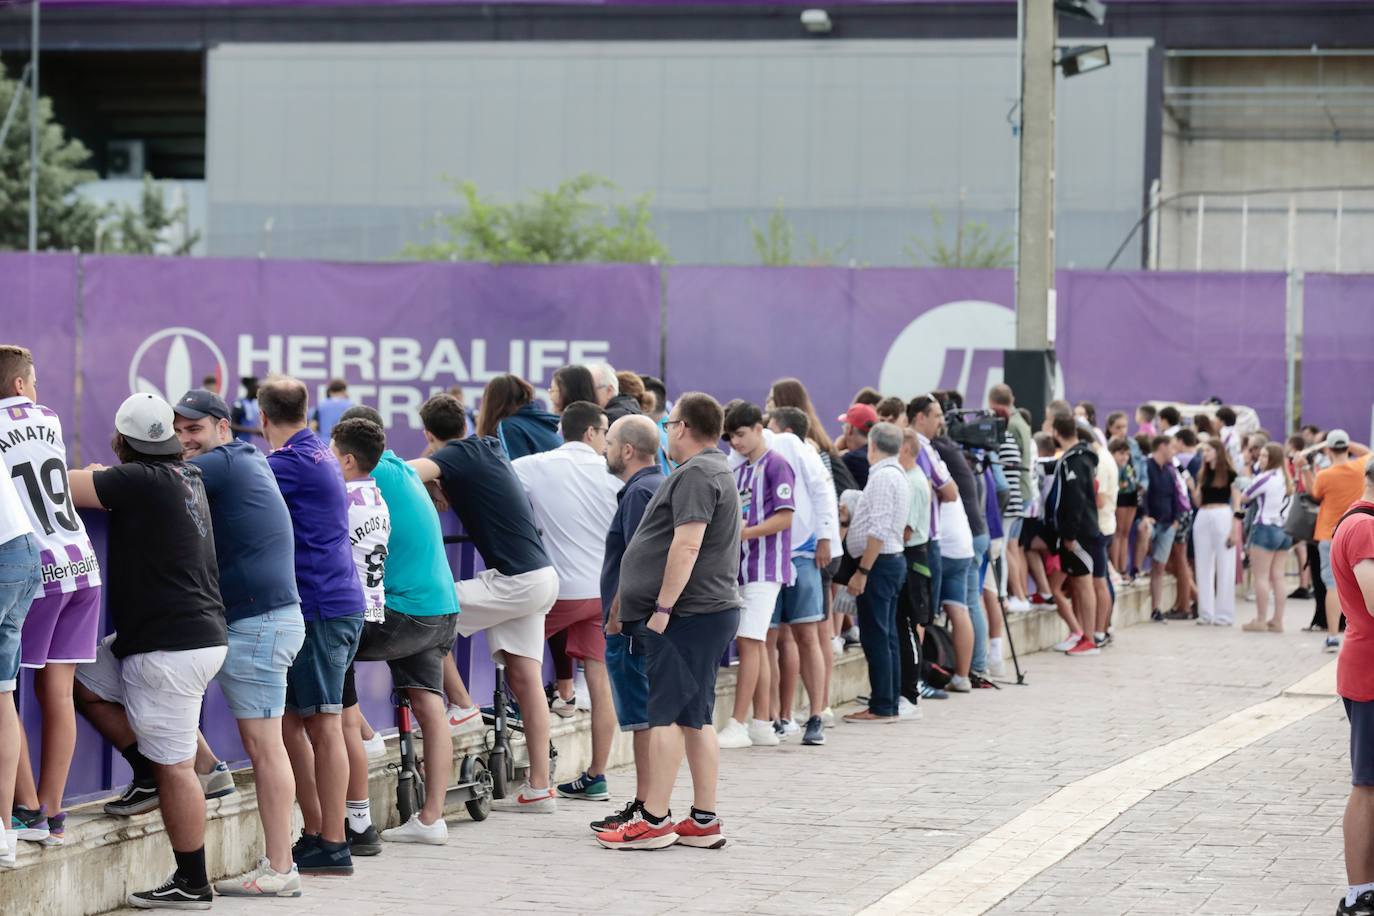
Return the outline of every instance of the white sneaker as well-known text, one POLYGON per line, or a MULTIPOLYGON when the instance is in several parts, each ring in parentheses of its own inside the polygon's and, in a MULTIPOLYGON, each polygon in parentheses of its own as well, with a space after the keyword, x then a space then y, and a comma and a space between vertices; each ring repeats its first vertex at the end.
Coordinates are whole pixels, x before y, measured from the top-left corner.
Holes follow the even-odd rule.
POLYGON ((913 703, 904 696, 900 696, 898 702, 898 713, 899 717, 905 719, 918 720, 923 717, 923 712, 919 705, 913 703))
POLYGON ((782 728, 781 739, 785 740, 801 733, 801 727, 792 719, 789 718, 781 720, 782 728))
POLYGON ((576 709, 583 711, 590 712, 591 706, 590 693, 585 678, 584 668, 578 667, 574 679, 574 705, 576 709))
POLYGON ((385 755, 386 751, 385 740, 380 733, 374 732, 372 738, 363 740, 363 742, 368 760, 379 759, 385 755))
POLYGON ((832 639, 832 653, 836 659, 844 656, 845 646, 844 638, 841 636, 837 636, 832 639))
POLYGON ((751 747, 753 743, 750 733, 745 727, 735 719, 731 718, 726 725, 717 732, 719 746, 724 749, 734 749, 751 747))
POLYGON ((971 692, 971 682, 969 678, 964 677, 957 675, 952 675, 946 688, 948 692, 967 693, 971 692))
POLYGON ((408 821, 399 826, 382 831, 381 838, 387 842, 435 845, 444 845, 448 838, 447 822, 440 818, 430 825, 423 824, 418 814, 414 814, 408 821))
POLYGON ((273 896, 278 897, 301 897, 302 887, 298 868, 293 864, 289 872, 279 873, 273 870, 268 859, 261 858, 254 869, 240 876, 215 882, 214 887, 215 893, 222 896, 243 897, 273 896))
POLYGON ((835 727, 835 716, 831 707, 828 706, 822 711, 821 716, 824 728, 831 728, 835 727))
POLYGON ((1083 637, 1081 633, 1071 633, 1068 638, 1053 646, 1053 651, 1066 652, 1075 647, 1081 641, 1083 637))
POLYGON ((0 867, 12 868, 17 866, 17 854, 18 840, 17 831, 5 830, 0 830, 0 867))
POLYGON ((1028 599, 1013 597, 1008 598, 1006 604, 1007 611, 1015 613, 1025 613, 1030 612, 1032 608, 1028 599))
POLYGON ((780 739, 773 729, 771 722, 758 723, 752 720, 747 729, 747 737, 752 745, 770 747, 780 745, 780 739))
POLYGON ((510 810, 528 813, 555 813, 557 809, 557 801, 552 788, 532 789, 527 781, 515 797, 515 803, 510 810))
POLYGON ((994 659, 989 655, 988 662, 988 674, 992 677, 1004 677, 1006 673, 1005 661, 1000 658, 994 659))
MULTIPOLYGON (((481 731, 484 727, 484 723, 479 706, 464 707, 452 705, 447 708, 448 721, 451 732, 456 735, 474 731, 481 731)), ((419 735, 419 728, 415 727, 414 733, 419 735)))
POLYGON ((560 718, 571 718, 577 713, 576 698, 569 700, 565 700, 560 696, 555 695, 550 705, 550 712, 560 718))

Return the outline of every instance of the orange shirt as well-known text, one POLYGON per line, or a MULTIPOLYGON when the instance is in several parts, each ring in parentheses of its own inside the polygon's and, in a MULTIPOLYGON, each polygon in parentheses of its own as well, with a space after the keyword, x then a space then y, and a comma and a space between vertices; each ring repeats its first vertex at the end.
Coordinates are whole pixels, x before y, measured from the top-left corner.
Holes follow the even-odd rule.
POLYGON ((1312 496, 1321 502, 1313 536, 1318 541, 1332 541, 1337 523, 1347 510, 1363 495, 1365 466, 1370 457, 1359 458, 1319 471, 1315 478, 1312 496))

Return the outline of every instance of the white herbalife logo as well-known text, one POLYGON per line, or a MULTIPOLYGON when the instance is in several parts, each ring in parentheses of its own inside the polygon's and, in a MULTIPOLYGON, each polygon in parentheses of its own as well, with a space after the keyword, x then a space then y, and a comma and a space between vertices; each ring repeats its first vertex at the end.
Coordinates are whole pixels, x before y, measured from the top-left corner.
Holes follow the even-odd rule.
POLYGON ((223 396, 228 382, 228 366, 222 351, 207 335, 188 327, 173 327, 158 331, 143 341, 136 350, 129 369, 130 394, 151 393, 172 404, 187 391, 199 386, 200 380, 212 367, 219 382, 217 393, 223 396))

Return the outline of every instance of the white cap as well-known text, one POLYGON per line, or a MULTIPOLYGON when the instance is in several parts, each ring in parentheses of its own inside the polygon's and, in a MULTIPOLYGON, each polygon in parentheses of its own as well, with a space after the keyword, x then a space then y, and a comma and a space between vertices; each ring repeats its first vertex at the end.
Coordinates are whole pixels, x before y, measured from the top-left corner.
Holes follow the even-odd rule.
POLYGON ((148 393, 133 394, 121 404, 116 413, 115 420, 116 429, 134 450, 147 455, 166 455, 181 454, 182 448, 174 430, 174 413, 170 405, 159 397, 148 393))
POLYGON ((1339 429, 1333 429, 1328 432, 1324 444, 1328 448, 1347 448, 1350 444, 1350 436, 1345 430, 1339 429))

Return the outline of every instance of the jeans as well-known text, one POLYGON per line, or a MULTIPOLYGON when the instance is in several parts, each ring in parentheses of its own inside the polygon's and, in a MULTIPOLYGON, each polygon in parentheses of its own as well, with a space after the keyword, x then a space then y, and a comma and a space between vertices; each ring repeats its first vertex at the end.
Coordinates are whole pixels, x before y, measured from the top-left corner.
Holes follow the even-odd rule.
POLYGON ((974 559, 968 568, 966 596, 970 619, 974 630, 974 646, 971 666, 972 670, 981 673, 987 673, 988 631, 988 622, 985 609, 981 599, 980 572, 984 558, 987 554, 990 544, 990 536, 985 533, 973 538, 974 559))
POLYGON ((897 601, 907 571, 902 553, 881 555, 875 560, 863 593, 857 600, 861 645, 867 660, 871 688, 869 708, 876 716, 897 716, 901 674, 900 647, 896 623, 897 601))
POLYGON ((0 693, 15 691, 21 655, 21 632, 35 594, 41 582, 39 553, 32 535, 23 534, 0 545, 0 693))

